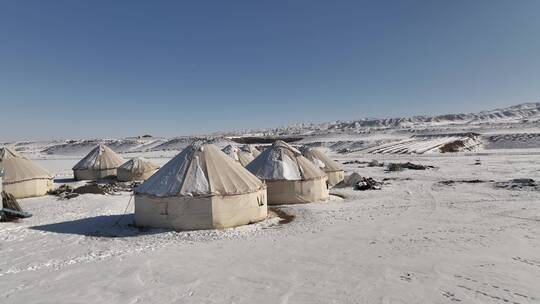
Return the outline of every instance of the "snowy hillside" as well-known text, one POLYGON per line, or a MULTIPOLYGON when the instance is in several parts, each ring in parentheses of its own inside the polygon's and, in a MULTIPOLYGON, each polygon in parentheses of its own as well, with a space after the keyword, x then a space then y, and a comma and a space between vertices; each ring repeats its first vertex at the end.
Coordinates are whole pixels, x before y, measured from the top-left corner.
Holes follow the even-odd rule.
POLYGON ((372 129, 388 129, 434 127, 464 125, 472 127, 485 124, 504 124, 527 123, 540 123, 540 102, 534 103, 525 103, 505 108, 466 114, 449 114, 433 116, 421 116, 390 118, 367 118, 349 121, 339 121, 327 123, 315 124, 297 124, 271 130, 262 130, 258 132, 268 133, 273 131, 279 133, 294 133, 319 132, 327 131, 330 132, 355 132, 362 133, 372 129))
POLYGON ((97 143, 104 143, 119 153, 147 153, 149 156, 161 151, 169 155, 181 150, 194 140, 211 141, 222 147, 232 143, 244 143, 267 144, 278 138, 297 143, 313 146, 324 146, 334 151, 345 153, 352 152, 394 154, 409 154, 438 153, 450 147, 449 152, 468 151, 476 151, 486 149, 540 148, 540 103, 525 103, 505 108, 466 114, 450 114, 434 116, 419 116, 400 118, 366 119, 317 124, 298 124, 281 128, 217 134, 204 137, 195 137, 187 136, 171 138, 153 137, 148 135, 121 139, 103 139, 51 141, 26 141, 6 143, 0 143, 1 146, 7 145, 28 156, 36 158, 48 158, 52 156, 78 157, 87 154, 97 143), (476 134, 473 138, 462 135, 472 132, 476 134))

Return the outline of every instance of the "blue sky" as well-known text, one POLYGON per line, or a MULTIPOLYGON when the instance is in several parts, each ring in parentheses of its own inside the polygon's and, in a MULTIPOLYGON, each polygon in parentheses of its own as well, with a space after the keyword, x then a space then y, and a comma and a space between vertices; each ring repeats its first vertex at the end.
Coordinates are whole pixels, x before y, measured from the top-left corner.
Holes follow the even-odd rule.
POLYGON ((297 122, 319 122, 346 119, 476 111, 540 99, 540 1, 487 0, 421 1, 404 0, 342 1, 233 1, 60 1, 0 0, 0 109, 2 124, 0 140, 25 139, 121 137, 148 133, 161 136, 200 134, 216 131, 279 126, 297 122))

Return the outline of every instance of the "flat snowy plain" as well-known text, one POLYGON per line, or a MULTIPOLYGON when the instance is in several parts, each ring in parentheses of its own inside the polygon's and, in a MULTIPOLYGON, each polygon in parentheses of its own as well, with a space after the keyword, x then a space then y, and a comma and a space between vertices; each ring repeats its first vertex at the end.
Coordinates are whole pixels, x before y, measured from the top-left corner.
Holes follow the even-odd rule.
MULTIPOLYGON (((331 154, 341 161, 409 161, 438 167, 423 171, 384 172, 384 168, 358 163, 345 165, 348 174, 354 172, 379 179, 388 178, 381 191, 355 191, 351 189, 338 189, 331 191, 344 198, 322 203, 278 207, 283 211, 296 217, 291 222, 282 224, 276 216, 260 223, 232 229, 185 232, 154 230, 142 231, 129 225, 133 218, 133 203, 127 209, 130 193, 106 196, 87 194, 67 201, 50 196, 20 200, 22 207, 33 214, 32 218, 16 223, 0 223, 0 303, 453 303, 540 303, 540 191, 531 189, 510 190, 497 188, 495 183, 515 178, 532 178, 540 181, 540 152, 531 150, 501 152, 409 155, 331 154), (446 180, 474 180, 484 181, 477 183, 439 183, 446 180)), ((70 176, 70 169, 77 161, 73 159, 39 159, 40 164, 57 174, 59 179, 70 176)), ((153 159, 162 164, 169 159, 153 159)))

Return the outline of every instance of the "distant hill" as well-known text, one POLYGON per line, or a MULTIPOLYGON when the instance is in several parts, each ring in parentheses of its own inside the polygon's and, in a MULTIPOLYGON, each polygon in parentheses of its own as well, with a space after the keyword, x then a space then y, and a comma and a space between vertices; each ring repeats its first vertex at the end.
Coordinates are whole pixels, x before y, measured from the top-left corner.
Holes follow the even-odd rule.
POLYGON ((533 123, 540 122, 540 102, 534 103, 525 103, 504 108, 465 114, 448 114, 432 116, 420 116, 389 118, 368 118, 346 121, 339 121, 316 124, 295 124, 280 128, 260 130, 256 132, 269 133, 273 133, 296 134, 316 131, 349 132, 362 131, 368 129, 412 128, 419 127, 435 127, 449 125, 474 125, 487 124, 510 123, 533 123))
MULTIPOLYGON (((5 143, 0 143, 0 146, 8 145, 22 153, 39 157, 47 155, 72 156, 83 156, 99 143, 105 143, 118 153, 130 153, 170 151, 174 152, 181 150, 194 140, 207 140, 222 146, 235 142, 230 140, 233 136, 236 143, 267 143, 277 138, 284 139, 300 140, 311 135, 338 134, 358 134, 384 132, 400 132, 409 136, 415 134, 428 134, 432 132, 436 134, 462 132, 480 128, 489 129, 507 124, 521 126, 517 124, 538 126, 540 122, 540 102, 535 103, 525 103, 504 108, 465 114, 450 114, 431 116, 420 116, 389 118, 370 118, 347 121, 339 121, 324 123, 296 124, 285 127, 252 131, 230 132, 200 137, 188 136, 169 138, 153 137, 149 135, 119 139, 63 140, 45 141, 24 141, 5 143)), ((359 144, 354 142, 353 147, 359 144)))

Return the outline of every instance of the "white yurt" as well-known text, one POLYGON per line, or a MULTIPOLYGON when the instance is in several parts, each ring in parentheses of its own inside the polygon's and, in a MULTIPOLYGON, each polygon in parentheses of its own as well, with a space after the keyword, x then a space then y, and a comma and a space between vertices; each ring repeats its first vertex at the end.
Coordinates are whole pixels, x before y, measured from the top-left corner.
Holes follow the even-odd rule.
POLYGON ((327 200, 329 197, 326 174, 301 154, 301 152, 283 141, 276 141, 249 164, 246 168, 256 176, 265 181, 267 185, 268 200, 268 204, 283 204, 306 203, 327 200))
POLYGON ((258 157, 261 153, 254 145, 246 144, 241 147, 242 150, 248 152, 253 155, 254 158, 258 157))
POLYGON ((318 166, 322 170, 327 174, 329 187, 332 187, 340 182, 344 179, 344 171, 342 166, 338 163, 328 157, 325 153, 318 149, 314 148, 310 148, 304 147, 302 150, 302 154, 308 159, 318 166))
POLYGON ((159 166, 144 158, 136 157, 129 160, 120 166, 117 170, 117 179, 120 181, 144 181, 156 172, 159 168, 159 166))
POLYGON ((244 167, 251 162, 254 158, 261 153, 250 145, 245 145, 241 147, 234 146, 232 145, 228 145, 221 150, 232 159, 240 163, 244 167))
POLYGON ((44 195, 52 188, 54 181, 54 176, 45 169, 15 152, 7 148, 2 148, 0 151, 0 157, 4 170, 4 175, 2 181, 4 191, 11 194, 16 198, 22 198, 40 196, 44 195))
POLYGON ((135 190, 135 224, 141 226, 182 230, 211 229, 233 227, 261 221, 267 217, 266 188, 263 182, 253 175, 242 166, 219 150, 217 146, 210 144, 194 143, 186 148, 171 160, 135 190))
POLYGON ((96 180, 108 177, 117 177, 117 168, 126 162, 125 160, 104 144, 100 144, 93 149, 73 167, 74 177, 77 180, 96 180))

